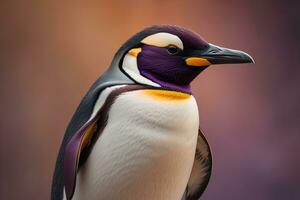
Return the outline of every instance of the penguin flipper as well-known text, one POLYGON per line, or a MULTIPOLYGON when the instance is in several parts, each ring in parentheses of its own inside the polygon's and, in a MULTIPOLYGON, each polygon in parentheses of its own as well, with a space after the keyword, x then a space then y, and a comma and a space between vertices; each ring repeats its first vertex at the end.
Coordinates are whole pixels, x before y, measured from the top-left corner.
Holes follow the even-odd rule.
POLYGON ((212 163, 212 158, 210 148, 208 143, 206 139, 200 129, 199 130, 197 144, 194 163, 193 166, 191 173, 190 178, 187 185, 186 190, 184 194, 183 200, 198 200, 206 188, 208 184, 211 175, 212 163))
MULTIPOLYGON (((61 144, 56 162, 55 169, 52 181, 51 196, 51 200, 63 200, 64 177, 63 168, 64 162, 64 158, 66 146, 70 140, 76 133, 90 118, 94 107, 97 100, 99 96, 105 88, 117 85, 130 84, 134 84, 131 80, 121 72, 117 66, 113 67, 110 67, 108 71, 101 76, 92 86, 82 100, 72 118, 66 130, 63 140, 61 144)), ((112 63, 112 65, 117 65, 117 63, 112 63)))

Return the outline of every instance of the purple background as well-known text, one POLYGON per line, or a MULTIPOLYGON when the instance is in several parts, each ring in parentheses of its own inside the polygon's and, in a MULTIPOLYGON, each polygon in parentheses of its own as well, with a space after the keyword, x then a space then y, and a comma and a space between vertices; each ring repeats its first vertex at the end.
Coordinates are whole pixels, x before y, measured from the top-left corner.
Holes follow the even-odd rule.
POLYGON ((298 1, 260 0, 250 0, 156 1, 87 1, 80 3, 67 3, 63 1, 13 1, 0 4, 0 78, 0 108, 1 112, 0 127, 0 199, 49 199, 51 180, 57 153, 66 126, 76 107, 89 87, 109 64, 114 53, 131 35, 149 25, 163 23, 182 25, 199 33, 209 42, 222 46, 244 50, 255 58, 256 64, 214 66, 207 69, 193 83, 194 94, 199 104, 201 125, 212 148, 214 161, 213 172, 210 184, 203 196, 203 200, 231 199, 256 200, 300 200, 300 118, 299 65, 300 7, 298 1))

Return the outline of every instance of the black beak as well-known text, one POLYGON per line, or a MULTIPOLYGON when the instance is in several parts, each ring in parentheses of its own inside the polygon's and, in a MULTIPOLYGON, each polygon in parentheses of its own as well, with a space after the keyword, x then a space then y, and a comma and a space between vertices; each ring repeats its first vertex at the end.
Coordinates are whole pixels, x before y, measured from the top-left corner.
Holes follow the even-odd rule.
POLYGON ((226 64, 245 63, 254 63, 254 61, 252 57, 248 54, 242 51, 229 49, 227 48, 220 47, 212 44, 210 44, 209 48, 204 52, 201 53, 201 58, 207 59, 211 64, 226 64))
POLYGON ((221 47, 211 44, 209 44, 209 47, 204 50, 194 50, 186 55, 184 56, 186 57, 185 61, 187 65, 194 66, 206 67, 210 65, 217 64, 225 64, 246 63, 254 63, 254 61, 252 57, 248 54, 244 52, 221 47))

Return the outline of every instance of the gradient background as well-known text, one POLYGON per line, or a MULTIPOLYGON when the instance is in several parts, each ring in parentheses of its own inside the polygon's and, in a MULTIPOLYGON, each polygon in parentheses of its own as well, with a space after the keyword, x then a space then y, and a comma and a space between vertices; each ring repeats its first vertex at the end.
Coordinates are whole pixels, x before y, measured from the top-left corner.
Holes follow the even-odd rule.
POLYGON ((68 2, 46 0, 42 1, 9 1, 0 3, 0 112, 0 199, 49 199, 52 175, 58 150, 65 128, 82 97, 91 85, 109 64, 114 53, 131 35, 150 25, 163 23, 180 25, 195 30, 210 42, 222 46, 244 50, 255 58, 256 64, 214 66, 203 72, 193 84, 194 93, 199 105, 201 125, 211 146, 214 158, 212 178, 202 200, 233 200, 237 199, 250 200, 300 200, 300 116, 299 67, 300 5, 294 1, 264 0, 251 0, 158 1, 102 1, 68 2))

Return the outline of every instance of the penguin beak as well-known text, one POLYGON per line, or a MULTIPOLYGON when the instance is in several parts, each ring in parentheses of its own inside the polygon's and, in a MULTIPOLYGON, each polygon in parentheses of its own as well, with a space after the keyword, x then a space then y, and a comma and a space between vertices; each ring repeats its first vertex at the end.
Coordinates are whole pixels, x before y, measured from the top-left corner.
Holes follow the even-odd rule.
POLYGON ((215 64, 226 64, 247 63, 254 63, 254 59, 248 54, 242 51, 225 48, 221 47, 211 44, 209 44, 209 47, 205 50, 196 50, 192 52, 191 53, 189 57, 185 60, 186 64, 192 66, 207 66, 215 64))

